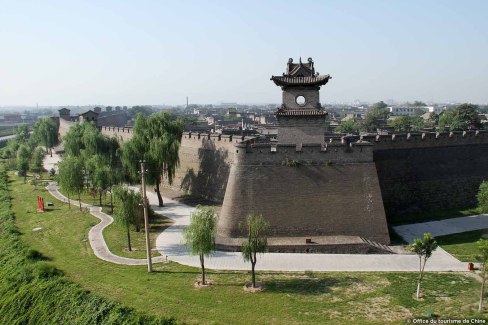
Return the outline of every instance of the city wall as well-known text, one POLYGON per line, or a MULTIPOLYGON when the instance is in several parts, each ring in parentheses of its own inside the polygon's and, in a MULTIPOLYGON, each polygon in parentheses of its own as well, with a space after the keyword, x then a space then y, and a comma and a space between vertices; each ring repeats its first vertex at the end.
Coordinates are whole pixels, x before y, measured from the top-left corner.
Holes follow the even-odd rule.
POLYGON ((66 120, 62 118, 59 118, 58 132, 60 136, 60 138, 63 138, 69 130, 70 128, 73 124, 73 122, 66 120))
MULTIPOLYGON (((276 228, 275 235, 290 231, 301 235, 313 229, 318 234, 316 225, 320 225, 321 233, 326 234, 328 229, 350 230, 355 229, 367 233, 376 227, 368 218, 374 213, 379 214, 385 213, 388 219, 398 221, 405 213, 440 210, 463 207, 476 204, 476 193, 482 180, 488 180, 488 133, 480 131, 446 133, 427 133, 354 137, 343 138, 344 143, 328 143, 321 145, 265 145, 237 137, 184 133, 180 151, 180 163, 172 188, 183 194, 190 194, 203 197, 222 204, 221 215, 226 215, 219 227, 221 235, 238 235, 234 225, 245 218, 242 211, 251 211, 272 217, 274 224, 281 224, 276 228), (282 164, 286 159, 300 161, 298 168, 282 164), (329 215, 342 215, 341 219, 334 217, 332 223, 322 211, 328 211, 329 215), (306 218, 315 218, 308 227, 302 221, 306 218), (281 213, 273 216, 273 211, 281 213), (383 213, 379 207, 384 207, 383 213)), ((103 134, 115 133, 122 139, 130 138, 130 131, 120 128, 102 128, 103 134)))
POLYGON ((412 134, 365 137, 361 138, 374 144, 373 154, 381 187, 383 200, 388 219, 395 221, 401 221, 401 214, 451 209, 476 205, 476 196, 481 182, 488 179, 488 132, 480 131, 466 131, 468 132, 434 133, 412 134))

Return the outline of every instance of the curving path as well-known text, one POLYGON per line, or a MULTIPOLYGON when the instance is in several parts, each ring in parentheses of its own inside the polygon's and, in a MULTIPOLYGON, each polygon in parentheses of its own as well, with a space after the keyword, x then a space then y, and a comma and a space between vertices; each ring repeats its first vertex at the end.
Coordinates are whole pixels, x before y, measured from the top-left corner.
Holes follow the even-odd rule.
MULTIPOLYGON (((81 207, 89 210, 90 214, 101 220, 101 222, 94 226, 89 231, 89 241, 95 255, 99 258, 106 261, 117 264, 130 265, 147 265, 147 259, 138 259, 122 257, 114 254, 110 251, 103 237, 103 230, 114 221, 110 215, 102 212, 100 207, 97 207, 81 202, 81 207)), ((58 187, 56 182, 51 181, 46 188, 52 196, 65 203, 68 203, 68 199, 58 191, 58 187)), ((151 259, 153 263, 165 262, 165 257, 159 256, 151 259)), ((70 200, 74 206, 79 206, 79 200, 70 200)))

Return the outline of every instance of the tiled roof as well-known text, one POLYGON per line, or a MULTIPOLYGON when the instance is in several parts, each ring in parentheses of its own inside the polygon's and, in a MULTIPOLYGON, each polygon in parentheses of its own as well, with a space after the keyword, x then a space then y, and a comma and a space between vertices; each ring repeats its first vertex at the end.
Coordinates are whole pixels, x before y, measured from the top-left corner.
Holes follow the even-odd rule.
POLYGON ((306 85, 306 86, 317 85, 315 86, 325 85, 331 77, 328 75, 320 75, 316 76, 302 77, 278 76, 272 76, 271 78, 277 86, 289 86, 306 85))

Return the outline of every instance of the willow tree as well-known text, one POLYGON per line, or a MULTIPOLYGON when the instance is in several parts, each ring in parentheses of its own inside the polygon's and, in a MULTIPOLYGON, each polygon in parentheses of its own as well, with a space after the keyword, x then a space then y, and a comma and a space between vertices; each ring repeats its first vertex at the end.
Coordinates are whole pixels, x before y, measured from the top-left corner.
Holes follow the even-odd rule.
POLYGON ((146 179, 147 184, 155 186, 155 191, 157 195, 159 206, 163 207, 163 200, 160 191, 160 185, 163 178, 166 178, 170 184, 172 184, 179 161, 178 153, 181 140, 183 127, 181 121, 171 119, 170 115, 166 113, 152 114, 149 118, 145 118, 142 114, 138 114, 134 126, 133 137, 121 147, 121 156, 123 165, 129 172, 133 180, 139 179, 138 173, 140 169, 140 161, 145 159, 147 168, 146 179))
POLYGON ((247 216, 246 222, 247 222, 246 226, 240 226, 243 228, 247 228, 248 238, 242 244, 241 250, 244 261, 251 261, 252 287, 255 288, 256 286, 255 275, 255 267, 257 260, 257 254, 261 254, 267 251, 267 231, 269 227, 269 223, 266 221, 262 215, 253 215, 251 214, 247 216))
POLYGON ((52 149, 58 142, 58 133, 57 126, 52 119, 48 118, 42 118, 36 122, 33 128, 33 136, 41 143, 45 146, 46 153, 50 152, 52 158, 52 149))
POLYGON ((123 187, 118 186, 113 188, 115 199, 115 208, 113 212, 113 216, 116 223, 123 225, 126 230, 127 234, 128 247, 128 251, 132 251, 130 232, 131 226, 135 226, 138 221, 138 215, 140 212, 140 206, 142 202, 142 197, 140 193, 123 187))
POLYGON ((215 231, 216 217, 214 208, 206 206, 198 206, 196 212, 192 215, 190 224, 184 231, 184 236, 186 244, 192 255, 198 255, 200 259, 202 278, 202 284, 206 285, 204 260, 205 256, 210 256, 215 249, 215 231))
POLYGON ((66 192, 68 199, 68 203, 70 207, 70 194, 78 193, 79 206, 81 212, 81 192, 83 189, 83 168, 82 161, 77 157, 69 156, 64 158, 61 162, 59 162, 58 182, 61 187, 66 192))

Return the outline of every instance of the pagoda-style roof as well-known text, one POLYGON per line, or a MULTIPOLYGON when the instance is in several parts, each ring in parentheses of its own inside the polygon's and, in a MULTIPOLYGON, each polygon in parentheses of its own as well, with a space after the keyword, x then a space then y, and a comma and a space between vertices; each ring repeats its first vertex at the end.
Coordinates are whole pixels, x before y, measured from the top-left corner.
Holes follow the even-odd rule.
POLYGON ((292 58, 290 58, 287 65, 287 72, 280 76, 272 76, 271 79, 278 86, 320 86, 324 85, 331 79, 330 75, 321 75, 315 72, 314 65, 312 58, 308 58, 308 63, 302 63, 301 57, 299 63, 294 63, 292 58))
POLYGON ((279 109, 275 114, 275 115, 280 116, 325 116, 329 113, 321 109, 306 109, 294 110, 279 109))
POLYGON ((281 76, 272 76, 271 81, 272 79, 277 86, 320 86, 324 85, 328 82, 331 77, 328 75, 318 75, 316 76, 301 77, 281 76))

